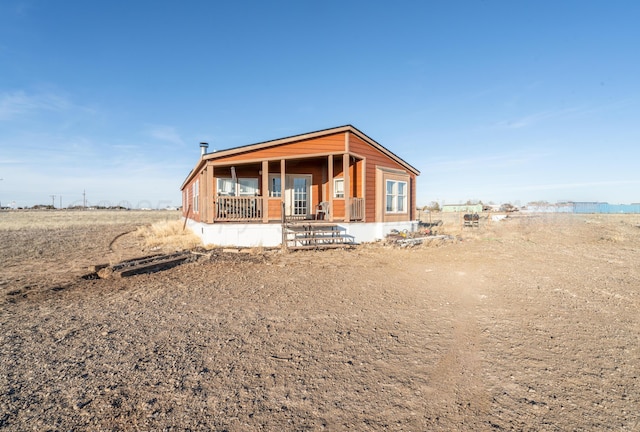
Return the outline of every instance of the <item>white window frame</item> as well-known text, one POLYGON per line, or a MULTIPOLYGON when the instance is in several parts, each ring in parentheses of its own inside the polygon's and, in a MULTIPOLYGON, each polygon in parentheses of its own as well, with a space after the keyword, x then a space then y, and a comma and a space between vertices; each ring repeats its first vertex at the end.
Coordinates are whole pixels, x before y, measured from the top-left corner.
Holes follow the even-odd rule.
POLYGON ((391 180, 387 179, 385 182, 385 209, 386 213, 407 213, 407 188, 408 184, 406 181, 396 180, 391 180))
POLYGON ((257 196, 259 189, 259 182, 258 178, 237 178, 236 188, 236 192, 237 196, 257 196))
POLYGON ((256 196, 259 192, 259 179, 254 177, 248 178, 249 177, 236 178, 235 182, 230 178, 219 177, 216 182, 217 192, 218 196, 256 196))
POLYGON ((199 211, 199 180, 196 180, 193 184, 193 189, 192 193, 193 197, 193 209, 194 213, 198 213, 199 211))
POLYGON ((217 194, 220 196, 234 196, 236 192, 236 187, 231 178, 217 178, 216 185, 217 194))
POLYGON ((345 197, 344 184, 344 178, 334 178, 333 193, 334 191, 334 198, 343 198, 345 197))
POLYGON ((312 204, 313 200, 312 193, 312 183, 313 185, 312 175, 308 174, 287 174, 285 181, 285 215, 290 216, 301 216, 310 215, 312 211, 312 204), (304 180, 306 186, 305 190, 296 189, 296 180, 304 180), (300 205, 303 201, 305 205, 300 205), (300 212, 304 209, 305 213, 300 212))
POLYGON ((282 197, 282 189, 280 173, 276 175, 269 175, 269 197, 274 198, 278 198, 282 197), (276 185, 278 188, 278 190, 275 190, 276 185))

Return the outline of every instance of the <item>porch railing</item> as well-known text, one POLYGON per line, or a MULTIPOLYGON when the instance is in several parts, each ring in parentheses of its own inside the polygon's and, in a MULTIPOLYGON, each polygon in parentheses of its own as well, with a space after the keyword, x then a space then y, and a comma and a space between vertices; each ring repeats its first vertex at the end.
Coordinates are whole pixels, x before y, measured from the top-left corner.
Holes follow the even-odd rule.
POLYGON ((262 221, 263 207, 264 202, 263 197, 247 196, 218 196, 214 203, 214 209, 215 213, 214 218, 215 221, 262 221))
POLYGON ((364 202, 365 204, 364 198, 350 198, 350 216, 351 220, 364 220, 364 202))

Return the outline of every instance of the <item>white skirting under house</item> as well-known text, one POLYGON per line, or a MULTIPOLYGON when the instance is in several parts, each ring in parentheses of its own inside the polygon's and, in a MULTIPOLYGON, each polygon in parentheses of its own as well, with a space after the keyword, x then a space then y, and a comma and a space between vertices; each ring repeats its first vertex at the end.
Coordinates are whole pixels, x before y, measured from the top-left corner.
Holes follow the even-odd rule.
MULTIPOLYGON (((186 226, 202 239, 203 245, 208 245, 228 247, 276 247, 282 245, 282 225, 278 223, 267 224, 245 223, 219 223, 209 224, 197 222, 188 218, 186 226)), ((366 223, 361 222, 347 223, 335 223, 343 234, 351 238, 354 243, 361 243, 372 242, 383 239, 393 230, 402 231, 416 231, 418 227, 418 221, 407 221, 405 222, 388 222, 366 223)))

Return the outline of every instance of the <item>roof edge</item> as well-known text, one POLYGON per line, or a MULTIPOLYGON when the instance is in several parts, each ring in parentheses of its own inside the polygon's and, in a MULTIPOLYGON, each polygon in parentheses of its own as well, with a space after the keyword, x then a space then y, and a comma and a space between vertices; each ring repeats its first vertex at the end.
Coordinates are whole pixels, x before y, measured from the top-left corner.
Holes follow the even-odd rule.
POLYGON ((416 175, 420 175, 420 171, 416 168, 397 155, 368 136, 358 129, 351 125, 348 125, 353 131, 368 143, 376 148, 403 166, 416 175))

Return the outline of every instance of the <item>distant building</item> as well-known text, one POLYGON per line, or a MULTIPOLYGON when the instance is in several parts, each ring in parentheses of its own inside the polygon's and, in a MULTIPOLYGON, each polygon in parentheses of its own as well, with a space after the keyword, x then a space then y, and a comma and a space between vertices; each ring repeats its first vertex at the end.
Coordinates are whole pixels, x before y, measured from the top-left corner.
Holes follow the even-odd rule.
POLYGON ((587 214, 640 214, 640 204, 611 204, 604 202, 564 202, 562 203, 541 205, 527 206, 526 212, 533 213, 564 213, 587 214))
POLYGON ((449 212, 470 213, 481 213, 483 209, 483 205, 481 204, 470 205, 464 204, 451 204, 447 205, 443 205, 441 211, 444 212, 449 212))

